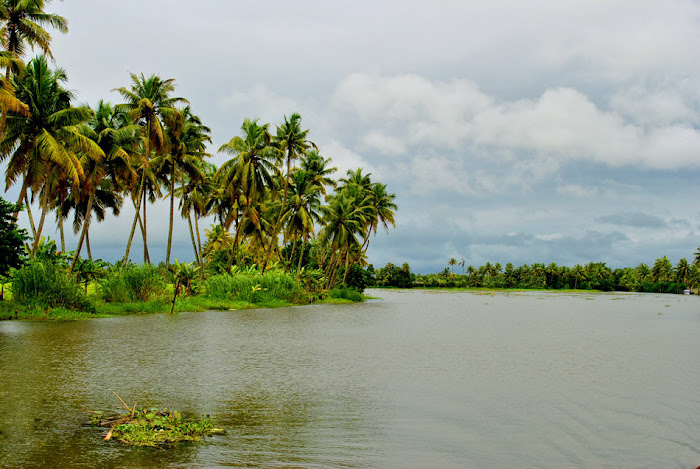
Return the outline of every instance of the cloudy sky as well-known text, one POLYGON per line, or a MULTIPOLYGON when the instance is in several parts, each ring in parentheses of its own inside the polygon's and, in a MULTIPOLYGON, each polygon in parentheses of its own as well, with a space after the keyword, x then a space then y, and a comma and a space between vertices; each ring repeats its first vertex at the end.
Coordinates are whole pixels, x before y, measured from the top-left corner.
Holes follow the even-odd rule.
MULTIPOLYGON (((667 255, 673 263, 691 256, 700 244, 700 5, 697 0, 537 0, 530 2, 515 0, 270 1, 166 0, 68 0, 52 3, 46 10, 64 15, 70 22, 68 35, 55 34, 52 48, 58 65, 65 68, 80 101, 93 105, 100 99, 120 101, 113 89, 128 85, 130 72, 176 79, 178 95, 188 98, 194 110, 213 130, 212 161, 218 165, 225 160, 215 150, 238 133, 244 116, 275 124, 296 111, 324 156, 332 158, 341 175, 349 168, 363 167, 395 193, 399 207, 396 228, 373 238, 369 253, 374 265, 408 262, 415 272, 436 272, 452 257, 476 266, 489 262, 577 264, 600 260, 613 267, 634 266, 667 255)), ((113 261, 123 254, 131 217, 126 215, 94 227, 93 250, 99 256, 113 261)), ((163 205, 149 211, 151 256, 159 260, 165 257, 167 208, 163 205)), ((193 258, 185 223, 176 235, 176 256, 183 261, 193 258)), ((6 197, 15 200, 16 187, 6 197)))

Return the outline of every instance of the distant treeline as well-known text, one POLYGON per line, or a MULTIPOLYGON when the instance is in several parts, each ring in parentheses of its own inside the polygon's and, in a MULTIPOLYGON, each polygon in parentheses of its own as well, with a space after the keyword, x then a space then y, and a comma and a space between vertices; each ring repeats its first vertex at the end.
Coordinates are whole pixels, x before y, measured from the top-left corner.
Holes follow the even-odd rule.
POLYGON ((401 267, 390 263, 376 271, 371 264, 367 269, 368 283, 375 286, 406 288, 418 287, 465 288, 559 289, 578 289, 608 291, 623 291, 669 293, 681 293, 688 288, 699 288, 700 282, 700 249, 693 264, 682 258, 674 267, 667 257, 657 259, 652 267, 643 263, 634 268, 611 269, 602 262, 591 262, 585 265, 576 265, 572 267, 560 266, 555 263, 545 264, 535 263, 516 267, 511 263, 506 264, 505 268, 499 263, 492 264, 488 262, 480 267, 466 266, 452 258, 445 269, 439 273, 422 275, 412 273, 409 265, 405 262, 401 267))

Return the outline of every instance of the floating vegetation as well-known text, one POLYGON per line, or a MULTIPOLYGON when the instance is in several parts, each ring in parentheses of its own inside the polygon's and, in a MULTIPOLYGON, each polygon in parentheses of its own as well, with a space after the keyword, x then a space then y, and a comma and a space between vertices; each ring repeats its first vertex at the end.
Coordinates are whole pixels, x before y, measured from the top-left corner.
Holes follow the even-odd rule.
POLYGON ((128 410, 126 414, 120 414, 107 418, 101 413, 95 413, 91 419, 91 425, 109 428, 104 440, 107 441, 116 439, 128 445, 143 446, 154 446, 182 441, 197 441, 206 436, 225 433, 223 429, 215 427, 209 416, 198 420, 187 419, 178 412, 155 408, 147 409, 128 406, 117 396, 128 410))

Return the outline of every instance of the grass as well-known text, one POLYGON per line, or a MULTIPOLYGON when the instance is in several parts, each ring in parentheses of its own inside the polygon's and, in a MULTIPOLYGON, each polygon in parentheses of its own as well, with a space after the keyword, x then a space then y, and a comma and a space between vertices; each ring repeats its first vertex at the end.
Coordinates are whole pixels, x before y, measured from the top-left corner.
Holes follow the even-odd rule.
MULTIPOLYGON (((4 301, 0 301, 0 320, 71 320, 120 316, 169 313, 171 309, 174 285, 163 281, 162 277, 151 267, 132 267, 112 272, 98 281, 90 281, 87 285, 70 282, 71 278, 65 274, 60 278, 63 289, 54 291, 49 287, 54 279, 46 274, 48 269, 40 265, 34 268, 40 273, 19 284, 6 283, 4 287, 4 301), (18 298, 12 290, 18 286, 30 285, 34 291, 51 290, 50 301, 40 302, 33 300, 31 294, 26 292, 18 298), (61 301, 65 297, 77 298, 74 302, 66 304, 61 301)), ((283 307, 304 304, 314 301, 329 304, 342 304, 363 301, 366 297, 352 289, 342 289, 329 292, 327 298, 320 300, 304 291, 292 275, 281 272, 269 272, 264 275, 251 271, 230 275, 215 275, 199 283, 198 294, 178 296, 175 302, 174 312, 198 312, 212 310, 219 311, 283 307)))

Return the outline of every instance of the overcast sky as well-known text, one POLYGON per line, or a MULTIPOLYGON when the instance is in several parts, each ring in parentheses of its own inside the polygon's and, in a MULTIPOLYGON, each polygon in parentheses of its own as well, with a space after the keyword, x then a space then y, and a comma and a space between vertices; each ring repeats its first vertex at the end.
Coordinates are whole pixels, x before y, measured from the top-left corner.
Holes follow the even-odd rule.
MULTIPOLYGON (((225 159, 215 151, 238 133, 245 116, 278 125, 285 115, 298 112, 324 156, 332 158, 341 178, 348 168, 362 167, 397 196, 396 228, 373 238, 368 255, 375 266, 408 262, 415 272, 440 272, 452 257, 476 266, 489 262, 578 264, 601 260, 612 267, 634 266, 667 255, 674 264, 682 257, 690 259, 700 242, 700 2, 691 0, 497 0, 293 1, 145 0, 64 0, 46 8, 69 19, 69 34, 55 34, 52 46, 57 65, 65 68, 79 101, 95 105, 99 99, 120 102, 114 88, 130 85, 130 72, 176 79, 177 95, 187 98, 213 134, 212 161, 220 165, 225 159)), ((125 209, 122 217, 95 226, 91 234, 94 254, 112 261, 122 256, 133 212, 125 209)), ((149 246, 152 258, 164 260, 168 209, 161 204, 149 211, 149 246)), ((178 226, 175 255, 181 260, 193 260, 186 223, 178 226)), ((132 259, 140 260, 142 245, 134 244, 132 259)), ((18 188, 12 188, 6 196, 14 202, 18 188)))

